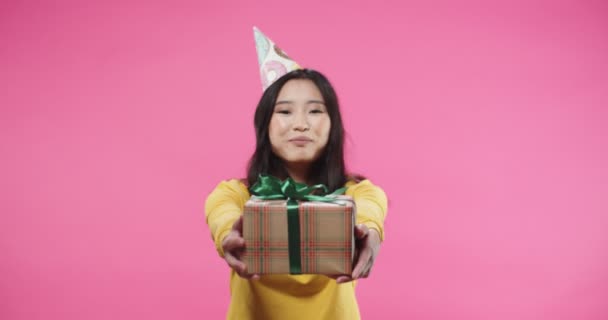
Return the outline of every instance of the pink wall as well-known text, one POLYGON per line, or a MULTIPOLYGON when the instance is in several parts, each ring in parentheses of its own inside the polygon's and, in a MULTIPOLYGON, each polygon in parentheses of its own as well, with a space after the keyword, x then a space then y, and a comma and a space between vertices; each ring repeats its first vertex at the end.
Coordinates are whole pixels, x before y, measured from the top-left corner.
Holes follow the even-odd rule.
POLYGON ((326 72, 339 91, 349 137, 348 154, 350 169, 366 174, 390 196, 387 237, 371 278, 360 283, 358 293, 362 315, 367 319, 535 319, 608 319, 608 6, 603 1, 487 2, 432 1, 355 4, 313 0, 293 6, 281 1, 145 2, 108 1, 36 4, 4 0, 0 5, 0 145, 2 151, 0 189, 0 319, 222 319, 229 300, 227 265, 216 256, 204 219, 203 205, 206 195, 222 179, 241 176, 253 145, 252 114, 261 92, 251 28, 256 24, 301 64, 326 72))

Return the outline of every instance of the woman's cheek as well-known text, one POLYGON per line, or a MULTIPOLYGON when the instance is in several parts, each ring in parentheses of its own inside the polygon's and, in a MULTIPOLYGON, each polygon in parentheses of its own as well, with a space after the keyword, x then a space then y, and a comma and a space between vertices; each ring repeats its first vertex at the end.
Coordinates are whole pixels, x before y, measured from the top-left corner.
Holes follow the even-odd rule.
POLYGON ((288 126, 288 121, 286 119, 282 118, 283 119, 278 119, 278 124, 279 132, 282 134, 287 130, 288 126))

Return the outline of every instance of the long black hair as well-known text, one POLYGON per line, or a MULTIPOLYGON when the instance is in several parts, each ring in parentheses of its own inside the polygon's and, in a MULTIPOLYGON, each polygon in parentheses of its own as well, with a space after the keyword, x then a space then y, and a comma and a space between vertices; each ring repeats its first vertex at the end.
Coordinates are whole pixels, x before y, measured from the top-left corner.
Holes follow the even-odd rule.
POLYGON ((256 148, 249 162, 247 172, 247 181, 250 187, 257 181, 260 174, 269 174, 284 179, 289 176, 282 160, 273 153, 269 137, 269 125, 280 90, 290 79, 307 79, 312 81, 321 93, 331 122, 328 142, 319 158, 312 164, 308 179, 310 183, 317 184, 321 183, 325 185, 332 191, 342 187, 346 183, 347 179, 344 158, 344 129, 337 96, 332 86, 326 77, 318 71, 307 69, 298 69, 283 75, 265 90, 256 108, 254 119, 254 124, 256 136, 256 148))

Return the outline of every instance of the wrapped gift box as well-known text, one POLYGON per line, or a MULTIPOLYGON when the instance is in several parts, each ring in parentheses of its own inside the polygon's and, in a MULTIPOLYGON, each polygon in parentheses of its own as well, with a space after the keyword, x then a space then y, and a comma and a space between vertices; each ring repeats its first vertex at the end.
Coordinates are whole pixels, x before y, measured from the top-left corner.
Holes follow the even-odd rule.
POLYGON ((341 195, 332 197, 331 202, 305 201, 293 201, 289 203, 292 212, 288 212, 288 200, 263 200, 254 196, 246 203, 243 216, 243 236, 247 245, 241 260, 247 265, 249 274, 323 274, 327 275, 348 274, 352 273, 355 250, 354 230, 356 210, 352 197, 341 195))

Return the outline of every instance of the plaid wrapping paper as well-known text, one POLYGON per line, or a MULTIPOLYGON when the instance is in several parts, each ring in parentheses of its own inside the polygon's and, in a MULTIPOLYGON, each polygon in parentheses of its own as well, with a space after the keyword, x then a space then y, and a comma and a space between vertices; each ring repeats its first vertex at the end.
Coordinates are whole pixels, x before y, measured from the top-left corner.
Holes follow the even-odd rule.
MULTIPOLYGON (((355 244, 354 239, 354 229, 356 208, 351 197, 347 196, 335 196, 340 204, 311 201, 299 201, 300 245, 302 274, 348 274, 352 273, 355 244)), ((261 200, 253 196, 245 205, 243 221, 243 235, 246 244, 246 248, 241 260, 247 265, 249 274, 290 274, 288 231, 287 200, 261 200)))

